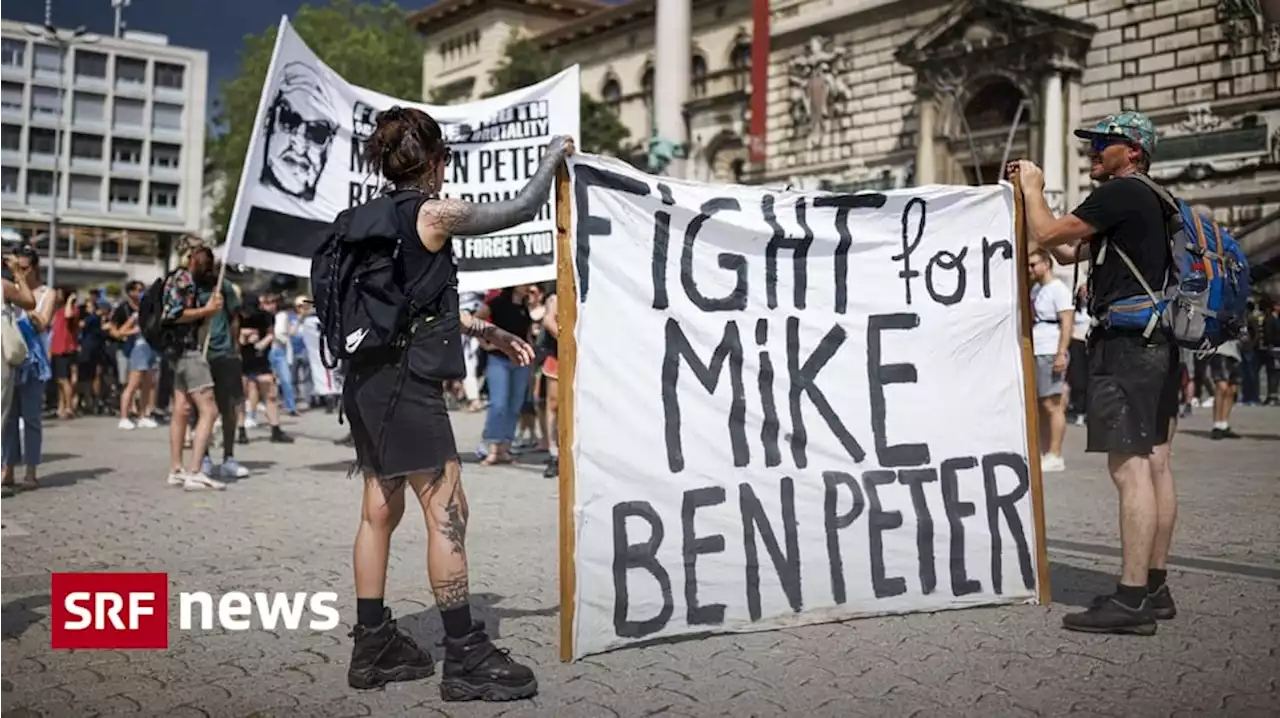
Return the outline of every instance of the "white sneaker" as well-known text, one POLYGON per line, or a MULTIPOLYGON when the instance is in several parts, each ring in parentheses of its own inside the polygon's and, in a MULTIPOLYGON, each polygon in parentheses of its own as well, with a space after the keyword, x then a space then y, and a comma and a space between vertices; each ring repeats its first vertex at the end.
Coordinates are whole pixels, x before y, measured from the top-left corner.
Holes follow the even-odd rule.
POLYGON ((1065 461, 1061 456, 1046 454, 1041 461, 1041 468, 1042 472, 1060 472, 1065 471, 1065 461))
POLYGON ((183 486, 184 490, 189 491, 224 490, 226 488, 226 484, 211 478, 201 472, 183 474, 184 479, 183 486))
POLYGON ((168 475, 167 480, 167 484, 170 486, 183 486, 185 482, 185 475, 183 471, 179 469, 180 470, 171 470, 168 475))
POLYGON ((122 418, 118 424, 118 428, 122 430, 134 430, 137 425, 131 420, 127 418, 122 418))
POLYGON ((244 425, 244 429, 253 429, 258 427, 258 423, 254 418, 250 416, 245 418, 244 425))
POLYGON ((218 467, 218 475, 222 478, 245 478, 250 475, 250 471, 241 465, 233 458, 229 458, 218 467))
POLYGON ((149 417, 142 417, 136 424, 137 428, 148 429, 153 429, 158 427, 158 423, 149 417))

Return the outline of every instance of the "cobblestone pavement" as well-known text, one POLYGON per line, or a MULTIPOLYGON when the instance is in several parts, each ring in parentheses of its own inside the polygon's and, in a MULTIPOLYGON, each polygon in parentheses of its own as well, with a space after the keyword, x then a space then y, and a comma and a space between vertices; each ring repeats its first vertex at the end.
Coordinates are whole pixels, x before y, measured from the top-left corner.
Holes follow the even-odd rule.
MULTIPOLYGON (((105 418, 55 424, 46 433, 45 489, 3 500, 3 714, 87 716, 118 713, 179 716, 549 715, 562 716, 719 715, 1174 715, 1273 716, 1280 707, 1280 450, 1280 410, 1244 407, 1237 412, 1238 442, 1210 442, 1203 414, 1186 421, 1175 445, 1182 511, 1171 580, 1180 604, 1180 615, 1150 639, 1067 634, 1058 628, 1062 614, 1111 586, 1116 566, 1115 497, 1100 457, 1082 455, 1083 430, 1071 428, 1067 472, 1046 478, 1054 605, 982 609, 875 619, 677 642, 618 651, 568 665, 557 662, 556 487, 533 466, 465 469, 473 514, 470 544, 476 612, 514 653, 537 666, 542 691, 538 699, 510 705, 443 704, 434 679, 358 694, 344 685, 354 601, 350 599, 350 546, 357 519, 358 485, 345 479, 348 452, 330 442, 342 432, 330 416, 310 415, 290 425, 299 442, 285 449, 265 442, 264 432, 237 453, 255 473, 219 495, 189 494, 164 487, 165 437, 162 431, 121 433, 105 418), (344 625, 326 634, 172 632, 169 652, 50 651, 48 571, 109 570, 168 571, 172 590, 339 590, 344 625)), ((425 578, 422 523, 408 513, 394 544, 388 599, 403 625, 437 654, 442 633, 425 578)), ((455 421, 465 449, 479 434, 480 417, 457 413, 455 421)))

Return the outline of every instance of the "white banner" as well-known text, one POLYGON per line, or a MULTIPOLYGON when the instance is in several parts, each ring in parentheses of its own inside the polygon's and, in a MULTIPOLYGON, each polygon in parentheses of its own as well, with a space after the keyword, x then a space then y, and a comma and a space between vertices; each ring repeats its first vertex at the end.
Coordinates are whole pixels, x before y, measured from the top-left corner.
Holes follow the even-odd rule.
MULTIPOLYGON (((362 157, 364 143, 374 129, 377 113, 394 105, 423 109, 440 123, 453 151, 442 195, 481 203, 514 197, 532 175, 551 135, 579 136, 579 77, 577 65, 533 86, 476 102, 449 106, 434 106, 394 98, 350 84, 319 60, 283 17, 257 113, 257 131, 251 139, 227 236, 227 261, 297 276, 309 276, 311 258, 322 237, 320 231, 341 211, 376 196, 382 184, 379 177, 372 175, 362 157)), ((551 196, 535 220, 495 235, 457 239, 453 244, 459 263, 460 291, 477 291, 554 279, 554 210, 551 196)))
POLYGON ((754 630, 862 616, 1035 601, 1038 553, 1030 481, 1011 186, 932 187, 852 195, 782 192, 760 187, 714 186, 649 176, 617 161, 582 155, 571 159, 574 261, 579 298, 572 431, 576 587, 572 655, 578 657, 645 639, 689 633, 754 630))

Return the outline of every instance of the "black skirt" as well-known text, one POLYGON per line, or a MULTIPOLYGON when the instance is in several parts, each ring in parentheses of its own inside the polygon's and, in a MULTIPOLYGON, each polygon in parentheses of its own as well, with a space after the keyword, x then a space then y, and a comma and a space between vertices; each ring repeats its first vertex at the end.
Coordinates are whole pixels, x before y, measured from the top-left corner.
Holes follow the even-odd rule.
POLYGON ((421 473, 438 476, 449 461, 458 459, 457 448, 445 400, 443 382, 418 379, 405 369, 404 362, 352 368, 343 383, 343 410, 349 421, 357 457, 356 468, 368 476, 374 476, 384 481, 404 479, 410 474, 421 473))

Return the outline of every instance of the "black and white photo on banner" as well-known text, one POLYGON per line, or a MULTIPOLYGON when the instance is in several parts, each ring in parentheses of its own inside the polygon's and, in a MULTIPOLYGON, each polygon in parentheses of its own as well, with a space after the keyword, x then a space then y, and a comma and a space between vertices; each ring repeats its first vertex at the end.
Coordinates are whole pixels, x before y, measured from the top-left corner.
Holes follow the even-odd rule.
POLYGON ((578 301, 572 390, 572 497, 574 586, 570 656, 577 657, 648 639, 691 633, 752 630, 853 617, 1037 600, 1039 540, 1035 533, 1011 187, 1007 184, 978 187, 931 187, 849 195, 709 185, 646 175, 616 160, 580 155, 571 158, 571 248, 578 301))
MULTIPOLYGON (((473 102, 447 106, 434 106, 389 96, 351 84, 323 64, 283 17, 259 105, 259 131, 252 135, 227 235, 226 261, 295 276, 307 276, 322 230, 343 210, 369 200, 384 188, 364 162, 363 151, 380 111, 396 105, 423 109, 441 124, 452 151, 442 195, 481 203, 515 197, 535 170, 550 137, 560 134, 575 137, 579 134, 579 77, 576 65, 534 86, 473 102)), ((456 238, 453 244, 461 291, 478 291, 554 279, 554 199, 550 196, 536 219, 497 235, 456 238)))

